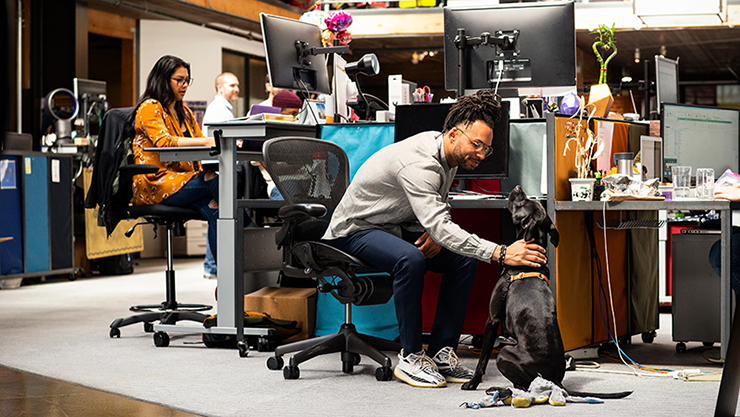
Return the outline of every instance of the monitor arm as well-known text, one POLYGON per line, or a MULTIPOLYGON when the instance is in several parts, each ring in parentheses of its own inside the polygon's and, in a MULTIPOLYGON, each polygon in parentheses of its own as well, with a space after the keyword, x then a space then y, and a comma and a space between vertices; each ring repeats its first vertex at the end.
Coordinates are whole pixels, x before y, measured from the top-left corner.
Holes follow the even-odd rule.
POLYGON ((311 65, 310 56, 315 56, 321 54, 326 54, 335 53, 342 54, 349 53, 349 46, 320 47, 312 47, 306 42, 296 40, 294 44, 297 52, 298 63, 303 66, 311 65))
POLYGON ((458 82, 457 97, 464 95, 465 85, 465 54, 468 47, 475 48, 482 45, 497 48, 502 56, 515 56, 519 30, 505 31, 496 31, 496 36, 492 36, 489 32, 483 32, 480 36, 476 37, 466 36, 464 28, 458 28, 454 43, 458 52, 458 82))

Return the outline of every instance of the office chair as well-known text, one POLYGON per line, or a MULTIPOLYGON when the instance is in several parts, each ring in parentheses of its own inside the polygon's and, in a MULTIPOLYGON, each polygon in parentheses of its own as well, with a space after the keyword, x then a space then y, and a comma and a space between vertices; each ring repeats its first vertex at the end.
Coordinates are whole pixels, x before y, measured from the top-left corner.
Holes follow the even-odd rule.
POLYGON ((386 304, 392 295, 392 278, 385 274, 379 274, 356 258, 319 241, 329 223, 322 218, 336 208, 349 183, 349 165, 347 157, 341 147, 331 142, 303 137, 283 137, 266 141, 263 146, 263 155, 267 169, 287 204, 279 209, 279 217, 285 222, 276 236, 276 243, 283 248, 283 265, 280 277, 315 279, 318 292, 328 292, 345 306, 344 322, 336 334, 301 341, 277 347, 274 356, 268 359, 267 365, 270 370, 278 370, 284 366, 282 355, 295 352, 283 370, 284 379, 298 379, 300 373, 297 365, 319 355, 341 352, 342 372, 351 373, 360 360, 360 355, 367 355, 381 365, 375 372, 377 381, 387 381, 392 378, 391 359, 380 351, 400 351, 400 345, 396 342, 358 333, 351 320, 353 305, 386 304))
MULTIPOLYGON (((165 227, 167 235, 167 268, 165 272, 166 300, 159 304, 137 305, 130 307, 131 311, 141 313, 123 318, 118 318, 111 323, 109 337, 120 337, 120 327, 143 322, 145 332, 153 332, 153 322, 158 321, 163 324, 174 324, 178 321, 187 320, 202 323, 208 316, 198 312, 212 309, 211 305, 197 304, 183 304, 176 301, 175 274, 173 266, 173 239, 177 233, 181 233, 184 222, 194 219, 202 220, 200 213, 191 209, 167 206, 159 204, 131 205, 133 176, 156 172, 158 168, 154 165, 134 164, 131 148, 131 141, 135 134, 133 126, 134 108, 110 109, 103 117, 95 154, 92 183, 85 202, 85 208, 94 208, 98 205, 109 237, 120 220, 143 219, 143 223, 137 223, 124 234, 128 237, 132 235, 135 227, 144 224, 152 224, 156 228, 159 224, 165 227)), ((154 342, 157 347, 165 347, 169 345, 169 337, 166 332, 159 331, 154 334, 154 342)))

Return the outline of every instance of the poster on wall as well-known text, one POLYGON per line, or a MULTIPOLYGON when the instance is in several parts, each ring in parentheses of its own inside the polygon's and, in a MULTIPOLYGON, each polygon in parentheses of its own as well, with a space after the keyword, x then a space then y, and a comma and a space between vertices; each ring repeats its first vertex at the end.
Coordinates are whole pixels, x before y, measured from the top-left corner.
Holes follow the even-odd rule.
POLYGON ((185 105, 192 110, 200 128, 203 129, 203 119, 205 111, 207 107, 207 101, 185 101, 185 105))

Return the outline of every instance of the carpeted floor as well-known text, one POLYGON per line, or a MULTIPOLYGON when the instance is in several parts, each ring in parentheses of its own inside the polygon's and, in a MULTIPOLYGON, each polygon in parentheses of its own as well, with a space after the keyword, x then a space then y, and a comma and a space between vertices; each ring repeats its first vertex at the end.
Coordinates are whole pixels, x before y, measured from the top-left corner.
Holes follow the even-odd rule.
MULTIPOLYGON (((603 404, 569 404, 563 408, 537 404, 526 411, 502 406, 494 410, 468 410, 459 408, 460 403, 482 400, 486 387, 509 385, 492 363, 479 391, 461 391, 456 383, 442 389, 417 389, 398 381, 378 382, 374 378, 375 365, 365 357, 352 374, 342 374, 338 355, 316 358, 301 365, 300 380, 284 380, 282 373, 268 370, 265 364, 271 353, 251 351, 247 358, 240 358, 236 350, 208 349, 201 342, 200 335, 172 333, 169 348, 155 348, 150 333, 144 333, 141 324, 123 328, 121 339, 108 338, 109 325, 113 319, 127 315, 129 305, 161 302, 164 296, 163 259, 139 261, 133 275, 84 278, 73 281, 53 278, 43 283, 0 292, 0 364, 19 370, 200 415, 225 416, 318 416, 335 415, 358 416, 445 416, 468 413, 481 413, 580 416, 605 415, 700 416, 713 414, 719 386, 718 381, 686 381, 654 372, 632 370, 617 359, 613 345, 606 350, 612 355, 592 362, 592 368, 581 367, 566 374, 564 386, 581 391, 604 392, 634 390, 630 397, 620 400, 608 400, 603 404)), ((663 314, 658 335, 652 344, 643 343, 637 335, 622 350, 643 366, 672 370, 697 369, 709 373, 721 372, 721 365, 708 362, 701 354, 706 348, 699 343, 689 343, 687 352, 677 353, 670 334, 670 316, 663 314)), ((202 259, 177 259, 178 301, 213 303, 215 281, 202 279, 202 259)), ((478 355, 462 348, 459 353, 464 364, 474 368, 478 355)))

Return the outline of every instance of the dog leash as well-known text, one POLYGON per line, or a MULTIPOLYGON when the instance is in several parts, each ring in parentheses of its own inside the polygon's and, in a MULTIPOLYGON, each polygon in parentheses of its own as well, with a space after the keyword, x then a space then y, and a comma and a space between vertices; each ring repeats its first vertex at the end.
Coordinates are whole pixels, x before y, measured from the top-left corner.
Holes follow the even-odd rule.
POLYGON ((537 277, 543 279, 550 286, 550 282, 547 276, 541 273, 535 272, 523 272, 518 274, 510 276, 510 281, 512 282, 518 280, 526 278, 533 278, 537 277))

